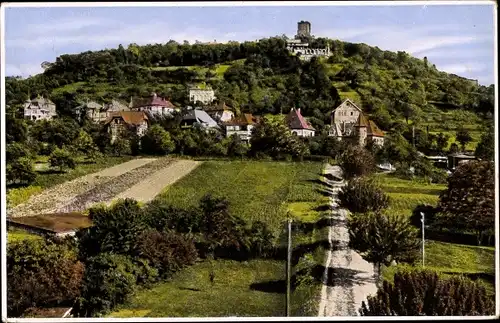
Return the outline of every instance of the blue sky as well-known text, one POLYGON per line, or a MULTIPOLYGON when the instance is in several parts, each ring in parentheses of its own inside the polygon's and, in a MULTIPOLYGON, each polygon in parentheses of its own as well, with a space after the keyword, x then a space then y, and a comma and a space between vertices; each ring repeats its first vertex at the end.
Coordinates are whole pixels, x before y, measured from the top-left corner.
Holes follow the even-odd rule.
POLYGON ((5 8, 5 53, 6 75, 20 75, 24 77, 42 72, 40 65, 43 61, 53 62, 57 56, 63 54, 117 47, 120 43, 124 45, 131 43, 145 44, 150 43, 164 43, 171 39, 178 41, 214 41, 225 42, 230 40, 243 41, 284 34, 291 37, 296 33, 296 23, 301 20, 310 20, 313 35, 353 42, 360 42, 386 50, 403 50, 421 59, 425 56, 441 70, 478 80, 482 84, 488 85, 494 82, 494 5, 469 5, 341 6, 323 6, 181 7, 103 7, 5 8))

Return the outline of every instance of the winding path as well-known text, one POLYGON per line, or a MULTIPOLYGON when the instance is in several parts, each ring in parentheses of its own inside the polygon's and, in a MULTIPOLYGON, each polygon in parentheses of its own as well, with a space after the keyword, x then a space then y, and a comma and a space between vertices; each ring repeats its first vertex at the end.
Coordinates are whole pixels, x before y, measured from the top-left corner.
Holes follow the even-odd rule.
POLYGON ((318 316, 320 317, 343 316, 355 316, 360 315, 358 311, 366 297, 371 294, 375 294, 377 290, 374 277, 374 270, 373 265, 364 260, 360 255, 348 247, 349 239, 348 230, 346 224, 347 210, 339 208, 337 201, 337 196, 338 192, 344 184, 340 168, 336 166, 327 165, 325 173, 339 180, 326 178, 326 181, 330 188, 331 193, 330 202, 332 213, 331 219, 332 223, 329 229, 328 239, 330 247, 327 253, 318 316))

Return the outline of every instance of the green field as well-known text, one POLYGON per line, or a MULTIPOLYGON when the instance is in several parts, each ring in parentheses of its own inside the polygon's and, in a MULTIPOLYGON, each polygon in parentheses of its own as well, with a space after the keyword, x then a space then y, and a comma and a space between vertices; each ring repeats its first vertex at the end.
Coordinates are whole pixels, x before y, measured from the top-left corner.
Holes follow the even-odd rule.
MULTIPOLYGON (((494 293, 495 255, 495 251, 493 247, 487 247, 463 245, 430 240, 426 240, 425 251, 425 262, 426 268, 433 269, 439 272, 447 274, 457 273, 458 274, 480 274, 488 278, 479 278, 485 285, 490 293, 494 293)), ((377 174, 376 177, 380 182, 384 191, 387 192, 391 199, 391 204, 387 212, 392 211, 410 216, 413 210, 418 204, 425 203, 432 205, 437 205, 439 192, 445 189, 447 185, 431 184, 426 184, 422 182, 399 179, 387 174, 377 174)), ((391 280, 394 273, 399 267, 409 267, 405 265, 400 265, 382 269, 383 278, 391 280)), ((416 266, 420 266, 422 260, 418 258, 416 266)))
MULTIPOLYGON (((122 157, 108 157, 100 159, 95 163, 92 164, 88 163, 78 163, 76 168, 72 170, 69 170, 64 173, 53 172, 49 170, 44 170, 38 171, 38 175, 34 183, 27 187, 11 188, 7 188, 7 203, 8 207, 13 207, 19 204, 26 202, 31 196, 39 193, 43 190, 51 187, 77 178, 89 174, 96 172, 101 170, 127 161, 134 158, 130 156, 126 156, 122 157)), ((40 161, 44 162, 43 157, 40 161)))
MULTIPOLYGON (((203 261, 180 272, 168 282, 160 283, 151 289, 137 291, 130 301, 112 312, 109 317, 201 317, 236 316, 283 316, 285 309, 284 279, 285 275, 285 260, 259 260, 242 261, 218 260, 213 262, 203 261), (209 283, 209 267, 214 265, 216 277, 214 287, 209 283)), ((312 209, 326 202, 325 196, 320 192, 322 185, 318 180, 322 172, 323 164, 310 162, 297 163, 241 161, 205 161, 202 165, 178 182, 167 188, 158 198, 167 200, 179 207, 195 206, 204 194, 211 193, 227 198, 230 202, 230 211, 249 221, 261 220, 269 224, 273 230, 283 238, 284 220, 289 209, 297 220, 313 221, 321 216, 321 212, 312 209)), ((318 283, 298 287, 292 295, 292 313, 302 315, 314 312, 318 288, 318 283)), ((293 238, 295 246, 324 239, 324 230, 316 230, 306 235, 296 231, 293 238)), ((316 263, 323 263, 324 251, 319 248, 312 255, 316 263)))
POLYGON ((271 162, 237 161, 206 161, 182 180, 165 189, 157 198, 166 200, 176 206, 185 208, 196 205, 203 195, 209 193, 227 198, 230 203, 230 212, 250 222, 259 220, 265 222, 276 232, 281 231, 288 209, 296 219, 304 217, 313 221, 319 217, 320 213, 311 209, 324 204, 325 199, 320 190, 322 185, 314 182, 321 175, 322 163, 307 162, 299 163, 271 162))

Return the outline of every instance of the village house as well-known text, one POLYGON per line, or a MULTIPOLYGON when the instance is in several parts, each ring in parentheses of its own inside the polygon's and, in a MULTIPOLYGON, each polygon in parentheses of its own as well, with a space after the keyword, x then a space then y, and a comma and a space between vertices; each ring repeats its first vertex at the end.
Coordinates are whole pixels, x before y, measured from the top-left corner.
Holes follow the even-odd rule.
POLYGON ((256 117, 251 114, 242 114, 237 117, 229 121, 224 123, 225 128, 226 132, 226 137, 231 137, 232 135, 236 135, 243 141, 247 143, 249 142, 252 135, 252 131, 256 125, 259 121, 258 117, 256 117))
POLYGON ((42 96, 38 96, 38 97, 32 100, 27 100, 24 105, 24 118, 27 119, 36 121, 39 120, 51 120, 52 118, 57 116, 56 110, 56 106, 51 100, 47 99, 42 96))
POLYGON ((203 89, 199 87, 197 87, 189 89, 189 98, 190 102, 194 103, 201 102, 204 104, 210 104, 216 99, 214 90, 209 87, 203 89))
POLYGON ((292 109, 286 118, 286 122, 291 130, 291 132, 301 137, 311 137, 315 135, 315 130, 301 114, 299 109, 292 108, 292 109))
POLYGON ((203 110, 212 118, 217 121, 224 122, 230 121, 230 120, 234 118, 234 113, 230 107, 225 104, 225 102, 221 102, 215 105, 203 107, 203 110))
POLYGON ((164 115, 171 115, 174 111, 178 110, 171 102, 164 98, 158 97, 156 93, 152 93, 151 97, 147 98, 141 98, 137 99, 131 98, 129 106, 130 109, 136 111, 141 111, 148 112, 153 115, 155 114, 164 115))
POLYGON ((332 120, 328 134, 330 137, 334 137, 340 140, 351 140, 362 146, 366 145, 367 140, 372 140, 377 145, 382 146, 384 143, 384 133, 373 121, 369 119, 355 103, 349 99, 345 99, 332 113, 332 120))
POLYGON ((79 106, 75 109, 78 114, 80 113, 81 109, 85 109, 87 117, 91 120, 97 123, 104 122, 115 112, 120 111, 128 111, 130 110, 127 105, 116 100, 112 100, 111 103, 105 104, 100 104, 94 101, 88 101, 88 99, 86 103, 79 106))
POLYGON ((198 126, 207 130, 212 129, 220 129, 216 121, 211 118, 205 111, 198 109, 194 109, 188 106, 188 111, 183 117, 181 123, 181 128, 190 128, 194 126, 198 126))
POLYGON ((132 131, 140 137, 144 135, 148 128, 149 124, 149 120, 145 112, 141 111, 118 111, 112 113, 106 122, 106 125, 111 136, 111 143, 113 143, 116 139, 127 131, 132 131))

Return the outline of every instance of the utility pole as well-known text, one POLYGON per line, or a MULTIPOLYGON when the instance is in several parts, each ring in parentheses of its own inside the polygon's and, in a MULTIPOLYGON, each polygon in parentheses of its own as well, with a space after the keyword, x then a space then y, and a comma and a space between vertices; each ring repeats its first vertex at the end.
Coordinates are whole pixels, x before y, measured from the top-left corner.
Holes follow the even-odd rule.
POLYGON ((291 276, 291 265, 292 247, 292 243, 291 228, 292 220, 288 217, 287 224, 287 230, 288 242, 287 253, 286 274, 287 287, 286 290, 286 317, 290 317, 290 292, 291 288, 290 284, 291 276))
POLYGON ((412 137, 413 147, 415 147, 415 128, 413 124, 412 129, 412 137))
POLYGON ((425 214, 422 212, 420 212, 421 216, 422 228, 422 267, 425 267, 425 214))

